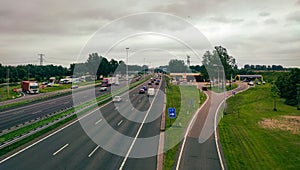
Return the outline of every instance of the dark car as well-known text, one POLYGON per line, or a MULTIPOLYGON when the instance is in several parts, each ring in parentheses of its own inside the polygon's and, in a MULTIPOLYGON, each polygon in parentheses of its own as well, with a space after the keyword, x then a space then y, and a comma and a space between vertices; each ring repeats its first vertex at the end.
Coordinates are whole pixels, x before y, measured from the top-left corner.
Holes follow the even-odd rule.
POLYGON ((139 90, 139 94, 144 94, 145 92, 145 90, 143 88, 139 90))
POLYGON ((157 81, 156 80, 155 85, 159 85, 159 82, 157 81))
POLYGON ((148 85, 152 85, 152 82, 148 82, 148 85))
POLYGON ((207 91, 207 87, 205 86, 203 86, 202 89, 202 91, 207 91))
POLYGON ((147 91, 148 87, 147 89, 147 86, 143 86, 144 91, 147 91))

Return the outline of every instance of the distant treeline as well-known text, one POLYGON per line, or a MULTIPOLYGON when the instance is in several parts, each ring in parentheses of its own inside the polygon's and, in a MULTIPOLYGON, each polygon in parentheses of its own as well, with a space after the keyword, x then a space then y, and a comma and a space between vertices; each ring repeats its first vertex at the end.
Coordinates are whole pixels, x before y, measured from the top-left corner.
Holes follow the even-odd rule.
POLYGON ((66 75, 70 75, 71 74, 69 70, 68 69, 61 66, 48 65, 44 66, 28 64, 28 65, 8 66, 4 66, 0 63, 0 83, 6 83, 7 81, 8 76, 9 78, 9 82, 19 82, 23 80, 31 80, 42 81, 50 78, 51 77, 56 77, 58 78, 66 75))
POLYGON ((246 64, 245 66, 244 64, 244 69, 255 70, 269 70, 276 71, 285 70, 285 68, 283 66, 279 65, 252 65, 246 64))
MULTIPOLYGON (((96 53, 91 53, 85 63, 76 63, 70 64, 70 67, 68 68, 60 66, 48 65, 43 66, 30 64, 26 65, 10 66, 5 66, 0 63, 0 84, 8 82, 6 81, 9 76, 9 82, 20 82, 23 80, 32 80, 40 82, 44 81, 48 81, 50 77, 56 77, 57 80, 66 76, 74 75, 78 76, 87 75, 91 75, 99 79, 100 75, 104 76, 104 77, 113 75, 114 74, 126 74, 126 64, 122 61, 117 61, 112 58, 109 62, 107 58, 100 56, 96 53)), ((148 68, 147 66, 129 65, 128 68, 129 71, 141 71, 148 68)))

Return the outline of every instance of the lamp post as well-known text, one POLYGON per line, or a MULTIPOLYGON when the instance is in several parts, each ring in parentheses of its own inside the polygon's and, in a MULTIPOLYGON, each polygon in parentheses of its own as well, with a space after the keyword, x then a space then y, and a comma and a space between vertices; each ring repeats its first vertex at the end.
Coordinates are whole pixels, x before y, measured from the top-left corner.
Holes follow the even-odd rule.
POLYGON ((128 81, 128 52, 129 48, 127 46, 126 51, 126 81, 128 81))

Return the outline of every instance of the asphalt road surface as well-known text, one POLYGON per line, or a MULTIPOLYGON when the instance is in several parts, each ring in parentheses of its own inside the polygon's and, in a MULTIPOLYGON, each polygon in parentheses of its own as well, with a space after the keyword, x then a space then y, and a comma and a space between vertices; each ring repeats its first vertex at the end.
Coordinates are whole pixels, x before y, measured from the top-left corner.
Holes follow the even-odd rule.
MULTIPOLYGON (((85 116, 80 117, 80 124, 78 121, 68 126, 56 133, 35 144, 23 151, 0 161, 0 170, 13 169, 42 169, 61 170, 69 169, 73 170, 80 169, 128 169, 132 170, 137 169, 139 170, 156 169, 156 155, 158 148, 158 138, 154 138, 151 142, 145 142, 136 139, 152 137, 156 135, 159 136, 160 130, 161 113, 163 108, 164 94, 159 92, 155 97, 148 98, 146 94, 138 94, 139 87, 130 92, 128 96, 123 97, 123 101, 119 103, 109 103, 100 108, 101 115, 99 109, 86 114, 85 116), (151 151, 155 154, 146 156, 144 151, 151 151), (135 158, 140 156, 145 158, 135 158), (112 129, 115 131, 113 134, 112 129), (123 153, 120 155, 117 153, 123 153)), ((162 82, 160 88, 164 89, 164 83, 162 82)))
MULTIPOLYGON (((222 94, 217 94, 209 91, 205 93, 207 93, 209 97, 207 102, 201 109, 198 114, 194 123, 188 134, 178 169, 187 170, 192 170, 196 169, 198 170, 202 169, 209 170, 207 169, 215 170, 222 169, 216 146, 215 139, 215 132, 213 131, 214 127, 214 117, 216 113, 218 107, 225 97, 231 93, 227 92, 222 94)), ((237 92, 243 90, 247 88, 247 84, 241 84, 238 88, 233 91, 237 92)), ((174 169, 177 168, 175 164, 174 169)))
MULTIPOLYGON (((68 94, 70 95, 61 96, 36 103, 30 104, 23 106, 6 110, 0 112, 0 130, 3 130, 14 126, 42 116, 62 110, 73 106, 73 101, 72 94, 68 94)), ((111 89, 111 87, 108 87, 107 91, 100 91, 100 87, 96 87, 94 88, 90 88, 82 91, 78 91, 75 96, 80 96, 80 103, 83 103, 87 101, 91 100, 104 94, 109 92, 111 89)), ((124 87, 127 83, 123 81, 121 81, 119 86, 113 86, 114 90, 118 88, 124 87)))

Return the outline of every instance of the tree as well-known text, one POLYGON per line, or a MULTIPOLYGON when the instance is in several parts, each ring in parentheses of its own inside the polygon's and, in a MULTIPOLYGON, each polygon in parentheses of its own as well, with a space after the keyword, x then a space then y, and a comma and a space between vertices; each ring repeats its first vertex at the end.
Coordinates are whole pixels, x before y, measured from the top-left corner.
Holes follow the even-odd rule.
POLYGON ((231 75, 234 74, 235 74, 235 68, 237 68, 236 62, 235 58, 234 58, 228 54, 227 49, 221 46, 216 46, 215 49, 220 58, 220 59, 225 71, 225 75, 226 79, 231 79, 231 75))
POLYGON ((272 98, 273 96, 274 101, 274 105, 273 110, 276 111, 277 111, 276 104, 276 100, 279 96, 280 95, 280 91, 279 90, 275 84, 273 84, 271 88, 272 98))
POLYGON ((173 59, 169 61, 169 71, 172 73, 182 73, 186 72, 187 68, 184 63, 184 60, 181 60, 173 59))
POLYGON ((297 69, 292 69, 291 72, 288 73, 288 75, 280 75, 276 81, 275 83, 278 88, 280 91, 281 97, 286 98, 285 103, 289 105, 295 106, 298 104, 297 97, 297 84, 300 84, 300 69, 296 68, 297 69))

